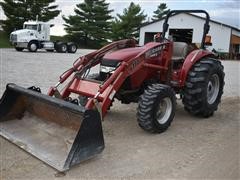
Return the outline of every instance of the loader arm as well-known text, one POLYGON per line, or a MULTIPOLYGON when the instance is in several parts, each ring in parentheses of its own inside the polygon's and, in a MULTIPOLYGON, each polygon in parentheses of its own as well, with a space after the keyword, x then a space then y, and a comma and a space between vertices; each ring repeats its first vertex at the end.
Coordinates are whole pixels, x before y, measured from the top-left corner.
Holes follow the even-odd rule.
MULTIPOLYGON (((54 86, 50 87, 48 94, 50 96, 55 96, 59 97, 57 87, 63 83, 74 73, 79 75, 80 73, 80 76, 88 69, 95 66, 100 63, 101 58, 107 53, 110 52, 125 48, 131 47, 135 47, 136 45, 136 43, 134 39, 125 39, 127 40, 122 40, 115 42, 112 43, 100 49, 86 55, 79 58, 73 63, 73 67, 72 67, 63 73, 59 78, 59 79, 58 83, 54 86)), ((67 92, 67 87, 69 87, 72 82, 73 78, 68 84, 62 91, 63 91, 60 97, 64 98, 68 96, 69 94, 68 90, 67 92)))
MULTIPOLYGON (((149 45, 146 49, 133 58, 127 62, 122 62, 121 64, 115 71, 103 84, 99 84, 91 82, 87 82, 86 84, 90 87, 94 89, 95 87, 95 94, 93 93, 91 98, 88 101, 88 102, 85 107, 87 109, 93 109, 96 104, 96 100, 99 102, 102 112, 101 112, 104 117, 114 97, 115 93, 119 90, 121 86, 128 76, 129 76, 138 71, 142 68, 152 68, 159 71, 159 70, 166 71, 168 70, 168 63, 157 65, 150 64, 146 61, 149 59, 154 58, 164 59, 163 58, 169 59, 166 61, 170 61, 170 58, 168 56, 168 50, 171 46, 169 42, 164 42, 166 43, 153 43, 149 45)), ((74 83, 69 86, 69 89, 73 90, 75 86, 76 87, 80 87, 86 82, 83 80, 78 80, 74 79, 72 82, 74 83)), ((79 91, 75 91, 76 94, 79 91)))

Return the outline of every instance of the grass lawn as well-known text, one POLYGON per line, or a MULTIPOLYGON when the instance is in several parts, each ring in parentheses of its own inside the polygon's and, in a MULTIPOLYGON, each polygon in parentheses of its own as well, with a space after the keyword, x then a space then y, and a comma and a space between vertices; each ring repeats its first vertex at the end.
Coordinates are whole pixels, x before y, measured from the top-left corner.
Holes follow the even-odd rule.
POLYGON ((11 48, 12 47, 9 41, 9 37, 5 32, 1 31, 0 32, 0 48, 11 48))

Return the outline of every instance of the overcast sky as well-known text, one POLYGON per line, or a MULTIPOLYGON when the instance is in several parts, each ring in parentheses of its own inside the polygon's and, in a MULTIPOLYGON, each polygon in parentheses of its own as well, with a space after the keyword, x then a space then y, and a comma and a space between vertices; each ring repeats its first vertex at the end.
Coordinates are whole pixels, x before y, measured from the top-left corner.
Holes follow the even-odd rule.
MULTIPOLYGON (((127 0, 105 0, 110 3, 110 9, 113 9, 114 11, 112 15, 114 16, 118 13, 122 13, 123 9, 129 6, 130 2, 139 3, 144 13, 151 17, 153 13, 157 7, 160 3, 166 3, 168 7, 172 10, 181 9, 202 9, 207 10, 210 15, 211 19, 236 27, 240 28, 240 0, 160 0, 131 0, 133 1, 127 0)), ((83 0, 56 0, 55 4, 59 5, 59 9, 61 10, 61 14, 50 22, 56 25, 51 29, 51 35, 64 35, 65 33, 63 24, 62 15, 68 16, 69 15, 73 15, 75 11, 73 11, 77 4, 83 2, 83 0)), ((5 18, 4 14, 0 8, 0 20, 5 18)))

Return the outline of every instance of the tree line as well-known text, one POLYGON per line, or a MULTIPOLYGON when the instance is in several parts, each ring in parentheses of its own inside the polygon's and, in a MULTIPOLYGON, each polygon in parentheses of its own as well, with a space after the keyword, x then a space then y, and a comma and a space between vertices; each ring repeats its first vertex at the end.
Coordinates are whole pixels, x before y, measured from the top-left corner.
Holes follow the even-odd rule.
MULTIPOLYGON (((130 38, 138 38, 138 31, 140 27, 146 20, 147 16, 139 5, 131 2, 127 8, 124 8, 122 14, 116 14, 115 18, 112 15, 113 10, 108 6, 111 5, 104 0, 84 0, 84 2, 77 4, 74 10, 74 14, 67 17, 63 15, 62 17, 64 21, 64 28, 67 33, 66 37, 82 46, 97 48, 105 44, 109 41, 130 38)), ((9 34, 15 29, 21 29, 24 22, 28 20, 35 20, 38 15, 38 20, 46 22, 56 17, 60 14, 60 10, 57 10, 58 6, 53 4, 56 0, 3 0, 0 4, 6 16, 6 20, 1 20, 2 28, 9 34)), ((162 18, 170 11, 165 3, 160 3, 159 5, 153 13, 152 22, 162 18)))

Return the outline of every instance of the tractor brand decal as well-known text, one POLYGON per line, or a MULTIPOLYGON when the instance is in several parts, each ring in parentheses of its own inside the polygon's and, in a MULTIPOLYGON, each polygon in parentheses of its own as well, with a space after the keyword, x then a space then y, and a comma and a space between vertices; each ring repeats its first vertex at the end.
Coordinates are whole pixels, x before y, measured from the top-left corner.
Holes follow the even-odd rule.
POLYGON ((136 59, 135 59, 130 66, 130 70, 136 69, 134 68, 141 63, 143 59, 141 57, 136 59))
POLYGON ((162 51, 162 50, 166 48, 166 45, 161 45, 156 47, 155 47, 151 49, 145 53, 145 58, 148 58, 158 56, 162 51))

